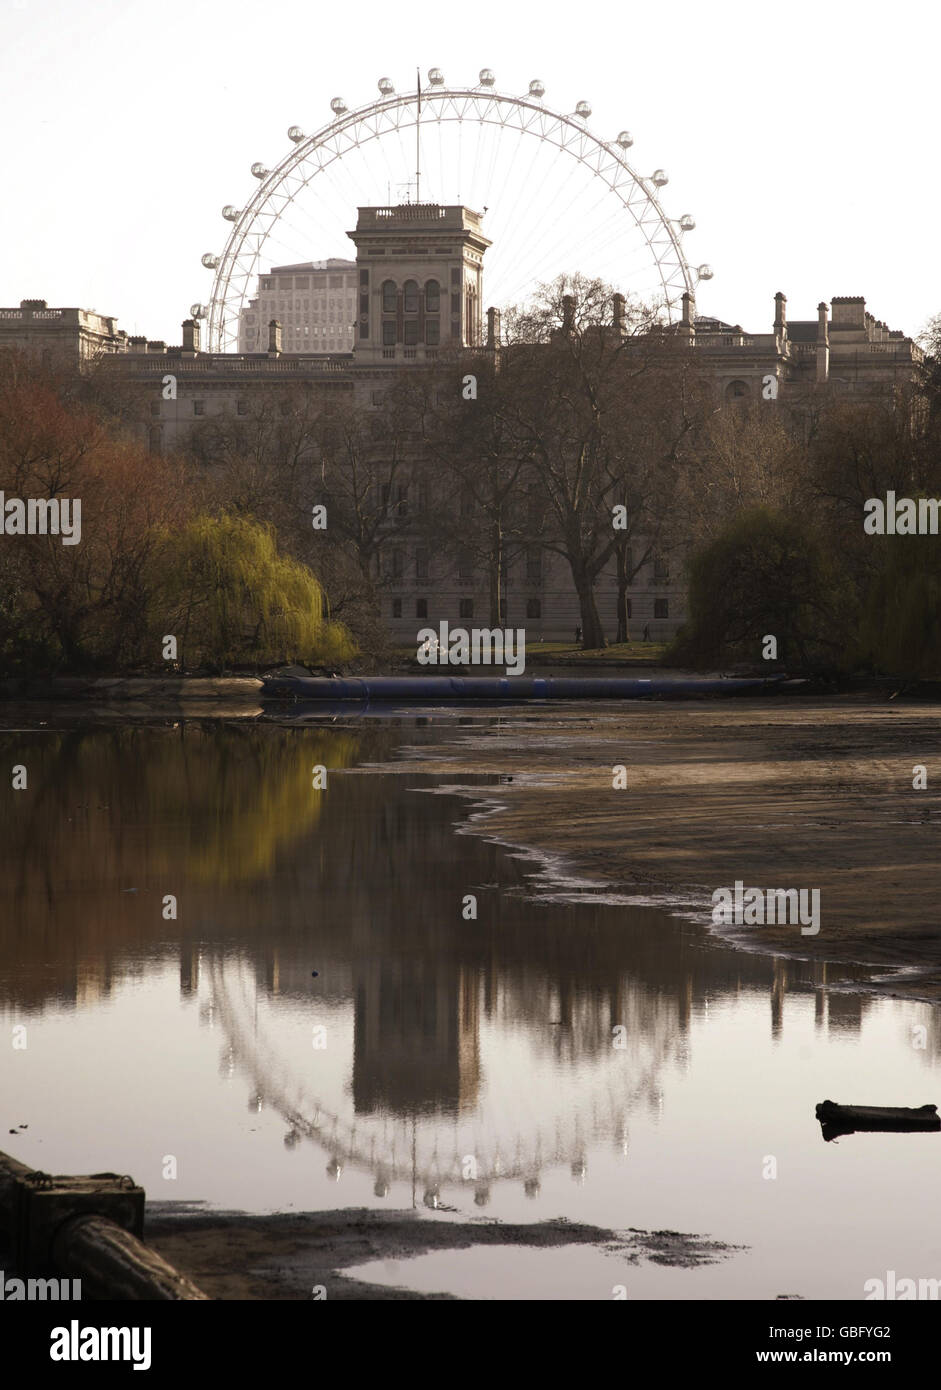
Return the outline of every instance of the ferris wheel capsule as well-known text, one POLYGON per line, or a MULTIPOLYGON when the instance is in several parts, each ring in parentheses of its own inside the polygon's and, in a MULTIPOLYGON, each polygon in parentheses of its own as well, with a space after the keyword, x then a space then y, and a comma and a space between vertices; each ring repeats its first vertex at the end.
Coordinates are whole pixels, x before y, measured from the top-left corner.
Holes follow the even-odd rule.
MULTIPOLYGON (((670 219, 658 203, 657 192, 669 180, 661 168, 646 176, 631 170, 620 153, 634 144, 630 131, 620 130, 614 141, 594 134, 590 127, 591 104, 581 100, 565 113, 546 108, 544 81, 533 78, 528 84, 528 95, 503 94, 496 90, 493 70, 484 67, 478 71, 478 86, 467 88, 456 108, 441 100, 429 101, 429 118, 443 122, 490 124, 496 106, 516 106, 521 112, 538 104, 540 126, 519 119, 519 130, 548 141, 545 122, 558 132, 551 142, 576 160, 626 207, 635 193, 647 201, 650 221, 655 220, 669 235, 647 240, 668 315, 677 300, 676 287, 681 283, 691 293, 698 281, 712 277, 711 267, 692 268, 687 262, 681 246, 681 233, 695 225, 689 213, 681 219, 670 219)), ((305 148, 291 151, 271 170, 259 162, 250 167, 262 186, 244 207, 228 204, 221 210, 225 220, 235 224, 224 254, 205 253, 204 266, 215 271, 208 311, 208 346, 215 352, 237 351, 240 316, 249 301, 251 276, 256 273, 259 230, 267 231, 309 183, 313 173, 322 173, 328 165, 321 159, 321 147, 335 140, 340 120, 347 131, 359 127, 375 135, 374 117, 395 109, 395 121, 387 127, 394 131, 410 109, 414 112, 415 88, 397 93, 390 77, 378 79, 379 91, 368 105, 350 112, 344 99, 335 96, 330 103, 334 120, 312 136, 296 125, 287 128, 290 141, 305 148), (298 186, 279 183, 282 175, 303 165, 307 176, 298 186)), ((428 88, 447 87, 441 67, 425 69, 428 88)), ((349 147, 359 149, 360 141, 352 140, 349 147)))
POLYGON ((694 217, 690 214, 683 214, 679 220, 679 226, 684 231, 690 231, 694 229, 696 225, 694 217))
POLYGON ((207 316, 207 307, 200 303, 195 303, 190 306, 190 314, 192 318, 196 320, 203 319, 207 316))
POLYGON ((700 280, 710 280, 714 277, 714 272, 711 266, 707 264, 702 264, 697 269, 697 275, 700 280))

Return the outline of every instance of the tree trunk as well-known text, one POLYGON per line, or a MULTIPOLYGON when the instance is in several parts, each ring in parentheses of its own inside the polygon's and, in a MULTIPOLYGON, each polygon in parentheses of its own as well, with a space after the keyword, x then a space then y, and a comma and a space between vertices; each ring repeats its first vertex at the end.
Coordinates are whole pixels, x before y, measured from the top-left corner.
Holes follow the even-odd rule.
POLYGON ((587 650, 596 649, 605 645, 604 632, 597 609, 593 582, 589 576, 583 572, 578 571, 573 568, 573 577, 579 601, 582 633, 582 649, 587 650))
POLYGON ((617 582, 617 628, 616 643, 626 643, 629 639, 627 590, 629 583, 629 579, 627 563, 627 544, 618 544, 616 548, 617 582))
POLYGON ((505 625, 502 598, 502 574, 503 560, 502 533, 499 521, 494 519, 488 568, 489 572, 489 620, 491 628, 501 628, 505 625))

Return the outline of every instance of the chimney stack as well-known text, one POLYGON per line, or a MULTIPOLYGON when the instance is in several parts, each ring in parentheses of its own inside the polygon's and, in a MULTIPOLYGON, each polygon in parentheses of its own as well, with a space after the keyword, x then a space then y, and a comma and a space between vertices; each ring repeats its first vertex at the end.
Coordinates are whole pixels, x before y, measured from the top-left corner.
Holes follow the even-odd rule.
POLYGON ((786 316, 786 296, 781 292, 777 292, 775 296, 775 311, 774 330, 776 334, 782 337, 786 335, 786 329, 787 325, 786 316))
POLYGON ((818 384, 824 384, 828 382, 829 369, 828 304, 822 301, 818 306, 818 323, 816 353, 816 379, 818 384))
POLYGON ((625 316, 625 299, 623 295, 619 293, 615 293, 613 297, 613 326, 616 337, 622 337, 626 335, 625 316))
POLYGON ((198 321, 191 319, 183 321, 182 327, 183 337, 182 342, 184 354, 196 355, 200 349, 200 327, 198 321))
POLYGON ((272 319, 269 323, 268 328, 268 357, 279 357, 282 351, 282 327, 280 321, 276 319, 272 319))
POLYGON ((695 303, 693 297, 688 291, 684 291, 681 299, 682 309, 678 330, 678 336, 685 339, 690 346, 695 341, 695 303))
POLYGON ((567 334, 574 332, 575 324, 575 298, 571 295, 565 295, 563 298, 563 320, 562 331, 567 334))
POLYGON ((487 311, 487 346, 492 352, 500 347, 501 317, 499 308, 490 307, 487 311))

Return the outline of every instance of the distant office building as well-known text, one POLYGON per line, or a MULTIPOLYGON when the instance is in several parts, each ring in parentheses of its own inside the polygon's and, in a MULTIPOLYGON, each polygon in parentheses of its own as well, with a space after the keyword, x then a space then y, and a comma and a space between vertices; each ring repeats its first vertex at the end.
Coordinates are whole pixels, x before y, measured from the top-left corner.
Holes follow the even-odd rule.
POLYGON ((240 353, 266 352, 268 345, 268 325, 275 319, 282 325, 282 349, 287 352, 316 353, 347 353, 353 350, 356 309, 357 279, 355 262, 337 258, 274 267, 268 274, 259 276, 257 293, 240 315, 238 342, 240 353))

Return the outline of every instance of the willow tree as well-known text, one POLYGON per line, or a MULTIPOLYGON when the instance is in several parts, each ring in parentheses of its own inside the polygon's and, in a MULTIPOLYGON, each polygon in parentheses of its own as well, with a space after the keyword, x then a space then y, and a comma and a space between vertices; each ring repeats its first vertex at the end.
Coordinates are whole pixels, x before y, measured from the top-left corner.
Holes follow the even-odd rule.
POLYGON ((349 658, 355 649, 345 628, 328 619, 325 592, 311 569, 278 550, 273 527, 251 519, 222 514, 197 516, 176 534, 164 533, 157 561, 160 574, 150 615, 156 632, 175 636, 181 665, 268 665, 295 660, 310 664, 333 664, 349 658))

